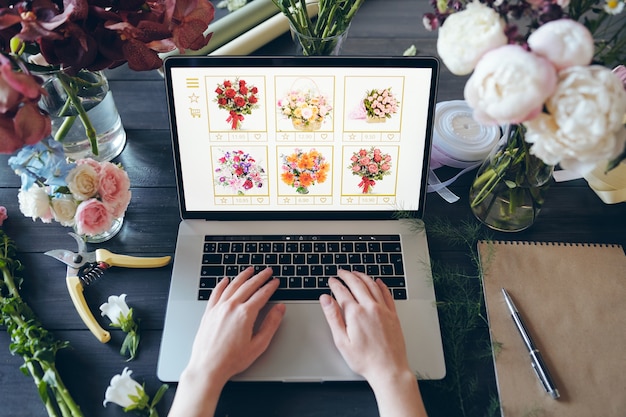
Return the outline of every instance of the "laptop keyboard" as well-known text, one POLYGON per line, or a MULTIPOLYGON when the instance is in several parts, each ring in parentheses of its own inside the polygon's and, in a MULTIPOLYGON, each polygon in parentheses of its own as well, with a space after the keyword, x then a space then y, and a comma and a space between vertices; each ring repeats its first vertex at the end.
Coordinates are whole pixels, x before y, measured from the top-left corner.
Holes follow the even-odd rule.
POLYGON ((280 285, 271 299, 279 301, 304 300, 317 300, 323 293, 330 293, 327 278, 337 276, 338 269, 363 272, 375 278, 381 278, 390 289, 394 299, 407 299, 400 236, 394 235, 341 236, 336 235, 296 236, 214 236, 206 235, 204 241, 201 275, 199 282, 198 300, 207 300, 218 281, 225 276, 232 277, 252 265, 257 273, 269 266, 273 269, 275 278, 280 280, 280 285))

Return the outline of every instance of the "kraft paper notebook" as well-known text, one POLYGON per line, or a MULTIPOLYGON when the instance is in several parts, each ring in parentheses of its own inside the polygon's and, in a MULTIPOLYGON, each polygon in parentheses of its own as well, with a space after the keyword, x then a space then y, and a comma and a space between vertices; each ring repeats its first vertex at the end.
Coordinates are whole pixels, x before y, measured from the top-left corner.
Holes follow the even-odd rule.
POLYGON ((626 412, 626 257, 621 245, 577 244, 497 241, 493 242, 479 242, 478 247, 484 279, 483 284, 489 324, 494 351, 496 375, 503 417, 550 416, 585 417, 595 416, 610 417, 623 417, 626 412), (501 290, 504 286, 509 292, 546 363, 561 395, 560 399, 554 400, 544 390, 531 367, 529 355, 508 311, 501 290))

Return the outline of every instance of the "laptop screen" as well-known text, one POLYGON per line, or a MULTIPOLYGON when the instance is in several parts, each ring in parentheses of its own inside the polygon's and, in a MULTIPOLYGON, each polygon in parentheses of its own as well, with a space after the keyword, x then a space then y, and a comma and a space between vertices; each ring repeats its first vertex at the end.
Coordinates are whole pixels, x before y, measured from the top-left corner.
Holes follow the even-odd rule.
POLYGON ((374 219, 391 218, 399 210, 421 215, 424 203, 439 63, 434 58, 408 57, 386 58, 360 57, 252 57, 172 57, 165 60, 165 75, 182 218, 229 219, 374 219))

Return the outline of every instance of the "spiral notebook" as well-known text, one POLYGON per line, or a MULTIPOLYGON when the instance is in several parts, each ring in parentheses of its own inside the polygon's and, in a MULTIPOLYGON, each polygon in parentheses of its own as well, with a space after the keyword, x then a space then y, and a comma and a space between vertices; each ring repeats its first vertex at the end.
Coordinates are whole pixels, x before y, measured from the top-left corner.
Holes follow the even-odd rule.
POLYGON ((484 293, 493 346, 500 346, 493 351, 502 415, 517 417, 531 415, 581 417, 595 416, 610 417, 623 417, 626 409, 626 370, 625 364, 626 330, 626 257, 621 245, 550 243, 511 241, 497 241, 478 243, 483 278, 484 293), (532 369, 528 353, 506 307, 501 291, 503 287, 511 294, 538 348, 541 352, 561 395, 560 399, 554 400, 546 393, 532 369))

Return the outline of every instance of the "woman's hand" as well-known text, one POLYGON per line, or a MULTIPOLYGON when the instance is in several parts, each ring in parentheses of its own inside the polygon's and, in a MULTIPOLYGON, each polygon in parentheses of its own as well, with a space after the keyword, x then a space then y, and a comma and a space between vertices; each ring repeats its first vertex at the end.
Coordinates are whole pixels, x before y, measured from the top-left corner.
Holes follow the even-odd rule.
POLYGON ((285 304, 276 304, 271 307, 256 331, 254 329, 260 311, 267 303, 279 284, 278 280, 270 279, 273 270, 268 268, 253 276, 253 268, 249 267, 230 282, 226 277, 220 281, 212 292, 195 338, 189 363, 181 376, 174 402, 170 411, 170 416, 212 416, 222 388, 231 377, 247 369, 267 348, 281 321, 285 311, 285 304))
POLYGON ((320 302, 332 333, 335 344, 351 369, 365 378, 371 386, 376 396, 381 416, 426 416, 415 376, 409 367, 403 334, 394 301, 388 288, 380 279, 374 280, 364 273, 340 270, 338 274, 343 282, 334 278, 329 279, 329 285, 335 298, 325 294, 320 297, 320 302))

